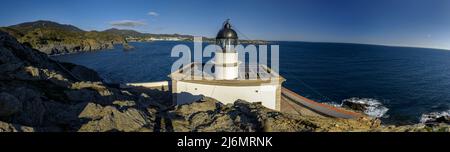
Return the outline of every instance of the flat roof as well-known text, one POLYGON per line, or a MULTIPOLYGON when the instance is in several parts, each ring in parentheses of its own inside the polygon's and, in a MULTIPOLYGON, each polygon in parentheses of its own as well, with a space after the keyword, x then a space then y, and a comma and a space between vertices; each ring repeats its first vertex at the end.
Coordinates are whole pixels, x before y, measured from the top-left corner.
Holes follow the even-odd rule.
POLYGON ((187 65, 170 74, 169 77, 173 80, 188 82, 197 83, 216 85, 245 86, 252 85, 250 86, 259 85, 265 83, 278 82, 280 84, 286 80, 276 72, 271 69, 265 65, 260 64, 256 65, 240 64, 238 68, 239 68, 239 74, 237 79, 231 80, 214 80, 214 74, 210 72, 202 71, 200 67, 205 65, 200 63, 191 63, 187 65))

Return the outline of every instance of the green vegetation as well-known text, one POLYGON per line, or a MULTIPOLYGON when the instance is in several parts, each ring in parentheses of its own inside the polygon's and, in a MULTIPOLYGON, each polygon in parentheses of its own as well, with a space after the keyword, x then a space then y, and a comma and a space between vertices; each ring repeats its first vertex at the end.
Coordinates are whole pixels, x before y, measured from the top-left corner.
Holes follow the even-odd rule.
POLYGON ((19 42, 26 44, 47 54, 51 54, 70 53, 84 51, 91 51, 101 49, 106 49, 113 48, 113 44, 120 44, 125 43, 125 38, 119 35, 107 32, 90 31, 88 32, 71 25, 65 25, 49 21, 38 21, 32 22, 24 23, 7 27, 0 28, 0 30, 4 31, 15 37, 19 42))

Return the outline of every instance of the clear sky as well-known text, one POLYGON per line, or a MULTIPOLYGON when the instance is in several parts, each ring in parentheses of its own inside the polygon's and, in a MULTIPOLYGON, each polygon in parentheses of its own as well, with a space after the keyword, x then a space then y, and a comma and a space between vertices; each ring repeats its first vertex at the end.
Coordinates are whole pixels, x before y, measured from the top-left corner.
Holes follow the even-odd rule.
POLYGON ((213 37, 216 33, 225 19, 230 18, 234 26, 245 35, 240 37, 254 39, 301 41, 363 43, 408 46, 414 46, 450 49, 450 0, 294 0, 290 1, 276 0, 269 1, 259 0, 219 0, 215 1, 209 0, 162 0, 158 1, 150 0, 27 0, 7 0, 2 2, 2 9, 0 9, 0 26, 6 26, 28 21, 41 20, 50 20, 67 24, 71 24, 86 30, 104 30, 112 27, 134 29, 142 32, 157 33, 173 33, 197 35, 213 37))

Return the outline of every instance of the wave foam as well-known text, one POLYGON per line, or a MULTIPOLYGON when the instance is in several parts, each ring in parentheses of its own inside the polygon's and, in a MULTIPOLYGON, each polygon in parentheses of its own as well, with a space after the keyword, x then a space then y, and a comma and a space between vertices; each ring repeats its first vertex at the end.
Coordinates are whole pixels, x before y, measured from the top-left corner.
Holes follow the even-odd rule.
POLYGON ((355 110, 363 112, 368 115, 372 117, 376 117, 379 118, 384 116, 389 109, 387 107, 383 106, 383 104, 376 99, 368 98, 362 98, 352 97, 354 98, 344 99, 342 102, 341 107, 349 108, 355 110))
POLYGON ((450 110, 446 110, 448 111, 437 112, 433 112, 426 114, 422 114, 421 119, 420 117, 420 122, 423 123, 438 123, 442 122, 449 123, 450 119, 450 110))

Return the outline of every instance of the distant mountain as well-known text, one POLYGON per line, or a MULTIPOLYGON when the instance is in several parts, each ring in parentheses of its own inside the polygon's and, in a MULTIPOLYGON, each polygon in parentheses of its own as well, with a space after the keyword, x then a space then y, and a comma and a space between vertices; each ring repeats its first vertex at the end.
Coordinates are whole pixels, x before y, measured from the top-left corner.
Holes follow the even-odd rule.
POLYGON ((124 37, 120 35, 106 32, 89 31, 85 31, 71 25, 60 24, 55 22, 47 21, 43 21, 41 20, 39 21, 23 23, 6 27, 1 27, 0 30, 4 31, 15 37, 20 42, 28 45, 47 54, 56 54, 80 52, 87 51, 91 51, 103 49, 110 49, 114 47, 114 44, 122 44, 127 42, 124 37))
POLYGON ((112 28, 110 29, 108 29, 102 32, 104 32, 114 34, 120 35, 126 37, 130 37, 128 36, 135 37, 142 37, 146 36, 146 34, 138 32, 138 31, 122 29, 112 28))
POLYGON ((19 30, 23 32, 29 32, 35 29, 39 28, 64 30, 64 31, 79 32, 84 32, 84 31, 72 25, 67 25, 54 22, 50 21, 40 20, 33 22, 27 22, 11 26, 8 27, 19 30))
POLYGON ((120 35, 124 37, 129 41, 145 41, 164 40, 185 40, 192 41, 194 36, 189 35, 171 34, 158 34, 142 33, 137 31, 125 29, 120 29, 112 28, 104 31, 103 32, 120 35))

